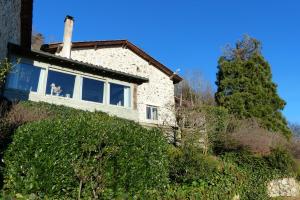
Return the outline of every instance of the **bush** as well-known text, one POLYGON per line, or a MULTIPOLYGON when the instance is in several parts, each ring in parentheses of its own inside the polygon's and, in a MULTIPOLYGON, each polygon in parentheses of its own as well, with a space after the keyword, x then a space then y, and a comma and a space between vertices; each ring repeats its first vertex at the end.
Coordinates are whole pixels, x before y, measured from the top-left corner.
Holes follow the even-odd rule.
POLYGON ((248 200, 257 199, 269 199, 267 193, 267 189, 266 185, 270 180, 286 177, 291 177, 295 176, 294 163, 290 155, 287 151, 279 149, 275 149, 267 156, 260 156, 254 155, 248 152, 230 153, 226 153, 220 157, 227 163, 233 163, 237 168, 239 172, 243 174, 244 180, 241 186, 242 186, 238 192, 242 199, 248 200))
POLYGON ((214 156, 201 154, 201 150, 192 147, 191 145, 186 147, 178 148, 170 148, 169 152, 170 166, 170 177, 171 185, 164 194, 164 199, 232 199, 237 192, 243 178, 236 168, 230 163, 226 163, 214 156))
POLYGON ((111 117, 101 113, 87 113, 58 106, 54 106, 58 112, 65 110, 64 114, 74 113, 66 118, 59 117, 31 123, 21 126, 15 134, 12 143, 5 154, 4 161, 6 166, 4 191, 8 193, 34 194, 42 198, 47 196, 53 198, 67 198, 84 197, 105 198, 109 199, 119 196, 125 197, 141 195, 145 191, 154 189, 161 190, 168 184, 168 166, 165 140, 161 132, 157 130, 148 130, 143 128, 135 123, 111 117))

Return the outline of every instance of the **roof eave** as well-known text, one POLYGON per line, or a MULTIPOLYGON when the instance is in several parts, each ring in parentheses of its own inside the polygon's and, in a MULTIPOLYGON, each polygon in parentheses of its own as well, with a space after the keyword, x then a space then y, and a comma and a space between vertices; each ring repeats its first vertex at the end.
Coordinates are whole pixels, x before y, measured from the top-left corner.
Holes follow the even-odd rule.
POLYGON ((8 46, 10 56, 11 55, 15 55, 24 57, 29 58, 33 58, 36 60, 41 60, 45 62, 58 65, 63 67, 80 70, 83 71, 90 73, 96 74, 107 77, 127 82, 131 82, 133 83, 140 84, 150 81, 146 78, 142 77, 125 73, 105 68, 101 66, 98 66, 66 58, 58 56, 48 53, 40 51, 26 49, 14 44, 9 43, 8 46))

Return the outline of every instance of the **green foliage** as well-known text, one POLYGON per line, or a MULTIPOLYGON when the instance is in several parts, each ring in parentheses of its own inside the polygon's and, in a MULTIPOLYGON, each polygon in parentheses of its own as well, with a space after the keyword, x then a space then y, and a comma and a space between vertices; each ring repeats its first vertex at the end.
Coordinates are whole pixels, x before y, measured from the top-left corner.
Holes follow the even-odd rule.
POLYGON ((244 176, 245 178, 241 186, 239 193, 241 195, 241 199, 268 199, 267 190, 266 184, 270 181, 274 179, 281 178, 288 176, 295 176, 294 170, 290 166, 295 164, 290 162, 291 157, 286 155, 288 153, 281 150, 275 150, 268 156, 263 157, 259 156, 256 156, 247 152, 234 153, 227 153, 222 156, 223 160, 228 163, 233 163, 244 176), (285 164, 288 164, 285 168, 277 167, 285 164), (282 158, 278 158, 278 155, 283 155, 282 158), (278 159, 273 159, 274 156, 278 159))
POLYGON ((209 139, 213 145, 218 145, 216 144, 218 141, 220 136, 221 137, 225 132, 226 134, 228 124, 229 122, 229 115, 228 111, 224 107, 210 106, 206 106, 201 109, 204 109, 206 114, 205 116, 206 124, 206 131, 208 132, 209 138, 209 139))
POLYGON ((170 166, 170 177, 171 185, 165 194, 165 199, 195 199, 232 199, 238 190, 242 178, 236 168, 229 164, 224 162, 213 156, 203 155, 199 149, 194 148, 191 146, 180 148, 172 148, 169 150, 170 166))
MULTIPOLYGON (((247 152, 224 152, 217 157, 212 155, 204 155, 198 146, 185 144, 179 147, 167 146, 165 140, 160 131, 155 129, 147 130, 135 123, 106 115, 102 113, 92 113, 44 103, 22 102, 22 108, 49 115, 48 119, 28 123, 19 127, 13 138, 13 142, 5 153, 5 182, 4 191, 7 199, 75 199, 80 197, 84 199, 96 198, 103 199, 214 199, 230 200, 236 195, 240 195, 241 199, 267 199, 266 183, 273 179, 284 177, 295 176, 295 164, 289 153, 282 149, 274 149, 269 156, 257 156, 247 152)), ((205 117, 210 122, 209 129, 213 135, 221 135, 226 131, 228 122, 228 114, 225 108, 216 107, 202 107, 201 113, 205 110, 205 117)))
POLYGON ((277 86, 272 81, 271 69, 269 64, 260 53, 260 46, 257 40, 247 37, 237 43, 237 48, 229 50, 231 55, 232 56, 222 56, 219 61, 216 85, 218 86, 218 90, 215 96, 217 104, 228 109, 229 113, 234 115, 239 118, 256 118, 260 120, 260 123, 271 131, 280 132, 288 137, 292 134, 291 133, 287 126, 287 122, 280 112, 284 107, 286 103, 277 95, 277 86))
MULTIPOLYGON (((120 196, 138 196, 151 189, 161 190, 168 184, 168 166, 165 140, 161 132, 155 129, 147 130, 133 122, 116 118, 100 113, 90 113, 62 107, 44 104, 44 108, 53 113, 57 112, 57 117, 27 124, 20 127, 15 134, 12 142, 5 154, 5 182, 4 189, 6 193, 20 193, 24 195, 34 194, 42 198, 50 197, 55 198, 75 198, 80 196, 86 198, 100 198, 109 199, 120 196)), ((23 105, 29 107, 35 104, 30 102, 23 105)))
POLYGON ((170 161, 170 178, 171 184, 167 191, 163 194, 165 199, 232 199, 236 194, 240 195, 241 199, 249 200, 256 199, 268 199, 266 184, 271 180, 288 176, 295 177, 295 165, 289 153, 283 150, 276 149, 268 156, 263 157, 254 155, 248 152, 237 152, 225 153, 219 157, 206 156, 192 149, 187 150, 181 149, 169 149, 170 161))
POLYGON ((5 60, 0 61, 0 87, 1 89, 4 85, 5 81, 5 79, 7 75, 11 70, 13 67, 13 66, 10 62, 9 63, 7 59, 3 59, 5 60))

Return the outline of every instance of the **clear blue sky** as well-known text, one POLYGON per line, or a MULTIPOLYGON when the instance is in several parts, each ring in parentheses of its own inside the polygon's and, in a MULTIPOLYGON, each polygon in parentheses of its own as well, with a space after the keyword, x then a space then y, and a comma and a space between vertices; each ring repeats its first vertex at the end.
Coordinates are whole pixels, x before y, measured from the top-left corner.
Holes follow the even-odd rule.
POLYGON ((47 42, 61 41, 63 36, 63 21, 66 14, 75 16, 73 41, 121 39, 128 39, 173 70, 180 68, 182 74, 196 69, 202 72, 205 78, 214 85, 218 57, 222 54, 222 47, 229 43, 233 44, 237 40, 241 38, 243 34, 248 34, 262 41, 263 45, 263 54, 272 66, 273 80, 277 83, 280 95, 287 103, 284 113, 288 120, 300 123, 300 0, 229 0, 225 1, 221 0, 85 0, 34 0, 34 11, 33 26, 34 30, 45 35, 47 42))

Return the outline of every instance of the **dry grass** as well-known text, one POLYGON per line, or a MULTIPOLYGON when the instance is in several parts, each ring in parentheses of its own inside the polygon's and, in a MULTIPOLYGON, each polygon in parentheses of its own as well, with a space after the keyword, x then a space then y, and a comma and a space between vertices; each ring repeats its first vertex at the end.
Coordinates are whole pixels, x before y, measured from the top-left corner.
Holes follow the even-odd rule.
MULTIPOLYGON (((278 133, 274 133, 267 130, 259 126, 259 125, 255 120, 251 119, 252 120, 246 120, 240 121, 238 126, 233 128, 232 132, 227 134, 225 140, 225 146, 230 149, 246 149, 255 154, 268 155, 271 151, 273 149, 277 147, 281 147, 286 148, 290 146, 288 141, 285 137, 278 133)), ((299 149, 299 156, 300 154, 300 147, 299 149)))
POLYGON ((25 123, 29 122, 38 121, 47 118, 49 114, 45 110, 41 110, 37 108, 35 109, 29 109, 20 104, 16 104, 12 106, 11 110, 7 113, 6 118, 7 121, 11 124, 17 125, 18 126, 25 123))
POLYGON ((1 101, 0 106, 1 111, 0 122, 0 153, 3 146, 7 146, 5 145, 10 142, 11 138, 11 136, 16 129, 20 126, 26 123, 30 122, 37 121, 48 118, 48 113, 44 110, 40 110, 39 108, 29 109, 25 107, 21 104, 12 104, 8 105, 5 101, 1 101))

